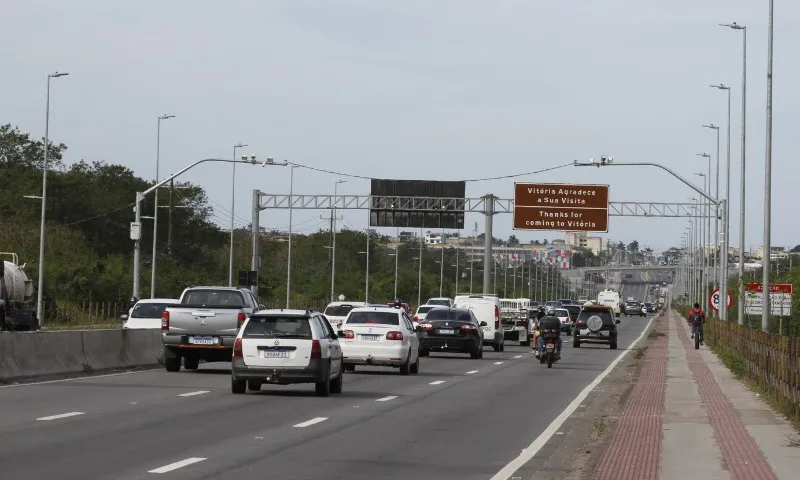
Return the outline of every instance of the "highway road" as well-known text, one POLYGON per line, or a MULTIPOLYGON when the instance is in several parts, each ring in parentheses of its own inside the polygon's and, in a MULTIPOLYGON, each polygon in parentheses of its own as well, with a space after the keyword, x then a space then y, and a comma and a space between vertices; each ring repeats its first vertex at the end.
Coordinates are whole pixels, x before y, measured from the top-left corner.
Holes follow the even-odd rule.
POLYGON ((544 463, 561 437, 555 436, 531 460, 519 454, 541 435, 556 433, 548 427, 565 408, 642 334, 650 318, 623 319, 620 325, 620 350, 586 345, 574 350, 566 336, 562 361, 549 370, 537 362, 527 347, 507 346, 505 353, 486 350, 483 360, 459 355, 437 355, 422 359, 420 375, 401 376, 391 369, 361 368, 345 376, 344 393, 326 398, 314 397, 313 386, 264 386, 261 392, 231 395, 228 364, 211 364, 194 372, 169 373, 157 370, 24 385, 0 387, 0 470, 3 478, 45 479, 64 478, 124 480, 162 477, 170 479, 370 479, 490 479, 512 462, 527 479, 544 463))

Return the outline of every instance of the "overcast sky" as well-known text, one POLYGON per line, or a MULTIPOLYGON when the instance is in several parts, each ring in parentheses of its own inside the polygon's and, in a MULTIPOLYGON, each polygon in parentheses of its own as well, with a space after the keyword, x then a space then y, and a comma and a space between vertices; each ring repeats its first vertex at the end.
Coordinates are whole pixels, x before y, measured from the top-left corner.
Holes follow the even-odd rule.
MULTIPOLYGON (((698 183, 708 167, 700 152, 716 153, 715 133, 700 124, 720 124, 724 186, 726 95, 708 84, 732 84, 732 245, 738 245, 742 33, 716 25, 735 21, 748 27, 747 245, 762 245, 764 184, 766 70, 768 2, 741 0, 577 0, 566 2, 443 0, 278 0, 176 1, 26 0, 4 4, 0 24, 1 81, 0 120, 43 137, 46 75, 57 70, 71 73, 52 82, 50 139, 68 144, 67 163, 98 160, 124 164, 144 178, 155 178, 157 116, 166 113, 177 116, 161 123, 161 177, 203 157, 231 157, 234 143, 248 143, 244 153, 275 157, 315 167, 378 178, 448 180, 472 179, 534 171, 606 154, 620 161, 660 162, 698 183)), ((774 83, 773 246, 800 244, 800 224, 795 220, 800 163, 795 159, 800 103, 794 86, 800 84, 800 65, 794 59, 800 40, 800 2, 776 2, 774 83)), ((695 194, 661 171, 646 167, 579 168, 570 166, 539 175, 466 184, 468 198, 490 193, 512 199, 514 181, 608 183, 612 201, 682 202, 695 194)), ((679 243, 687 220, 611 217, 608 237, 662 249, 679 243)), ((289 168, 238 167, 235 220, 239 226, 250 222, 252 189, 288 194, 289 168)), ((185 178, 206 188, 219 223, 230 224, 231 165, 207 164, 187 173, 185 178)), ((339 176, 296 169, 295 194, 331 194, 339 176)), ((522 240, 563 238, 563 232, 513 232, 509 213, 495 218, 495 237, 515 234, 522 240)), ((326 225, 319 217, 329 212, 294 211, 295 231, 310 232, 326 225)), ((262 213, 262 224, 271 229, 288 227, 288 213, 272 210, 262 213)), ((369 181, 352 178, 338 187, 341 193, 369 195, 369 181)), ((366 228, 367 211, 344 211, 344 226, 366 228)), ((483 216, 467 215, 468 231, 476 221, 483 232, 483 216)))

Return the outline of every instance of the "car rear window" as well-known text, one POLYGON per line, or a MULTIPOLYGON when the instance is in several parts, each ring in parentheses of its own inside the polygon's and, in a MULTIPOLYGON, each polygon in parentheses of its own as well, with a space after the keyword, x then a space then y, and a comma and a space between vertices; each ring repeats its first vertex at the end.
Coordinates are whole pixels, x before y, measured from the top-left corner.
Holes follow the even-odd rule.
POLYGON ((426 302, 428 305, 449 306, 450 304, 448 300, 444 299, 431 299, 426 302))
POLYGON ((161 318, 163 312, 168 304, 156 303, 140 303, 135 305, 131 314, 131 318, 147 318, 145 319, 161 318))
POLYGON ((456 309, 443 309, 434 309, 429 312, 426 317, 426 321, 441 320, 445 320, 461 322, 471 322, 472 318, 468 310, 456 309))
POLYGON ((568 310, 564 309, 555 309, 555 315, 559 317, 568 317, 570 316, 568 310))
POLYGON ((183 296, 181 303, 189 305, 201 305, 205 307, 246 307, 243 295, 239 291, 223 290, 190 290, 183 296))
POLYGON ((418 309, 417 313, 420 314, 424 314, 428 313, 431 309, 435 308, 435 306, 431 305, 427 306, 420 306, 418 309))
POLYGON ((242 336, 244 338, 303 338, 312 339, 312 332, 310 322, 308 318, 295 316, 251 316, 244 329, 242 336))
POLYGON ((612 325, 615 323, 615 319, 611 317, 611 313, 607 310, 591 309, 583 309, 580 313, 578 317, 578 321, 586 322, 591 316, 599 316, 603 321, 603 325, 612 325))
POLYGON ((354 307, 353 305, 345 304, 341 305, 332 305, 327 307, 324 312, 325 316, 346 317, 354 307))
POLYGON ((353 312, 347 317, 345 324, 368 324, 391 325, 399 325, 399 314, 392 312, 364 311, 359 311, 353 312))
POLYGON ((574 317, 578 315, 582 307, 578 306, 570 305, 572 306, 565 306, 565 309, 569 312, 570 316, 574 317))

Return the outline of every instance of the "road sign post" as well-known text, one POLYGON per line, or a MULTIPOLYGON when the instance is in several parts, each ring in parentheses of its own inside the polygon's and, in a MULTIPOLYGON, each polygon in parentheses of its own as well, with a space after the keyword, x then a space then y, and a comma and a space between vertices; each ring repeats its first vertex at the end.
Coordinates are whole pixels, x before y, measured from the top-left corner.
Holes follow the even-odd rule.
POLYGON ((538 184, 527 183, 515 183, 513 225, 515 230, 545 230, 595 232, 608 232, 609 189, 607 185, 538 184))
MULTIPOLYGON (((719 311, 720 307, 721 299, 720 289, 716 289, 712 291, 709 297, 709 304, 715 311, 719 311)), ((727 295, 727 306, 729 309, 732 305, 732 297, 729 292, 727 295)))

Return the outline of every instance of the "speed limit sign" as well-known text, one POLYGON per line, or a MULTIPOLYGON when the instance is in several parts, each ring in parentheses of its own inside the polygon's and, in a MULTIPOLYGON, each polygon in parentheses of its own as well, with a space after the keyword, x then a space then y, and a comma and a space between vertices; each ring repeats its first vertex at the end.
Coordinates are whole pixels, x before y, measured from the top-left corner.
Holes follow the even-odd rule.
MULTIPOLYGON (((709 304, 714 310, 719 311, 720 303, 720 297, 721 297, 719 289, 715 289, 709 296, 709 304)), ((732 306, 732 297, 728 292, 727 297, 727 306, 728 308, 732 306)))

